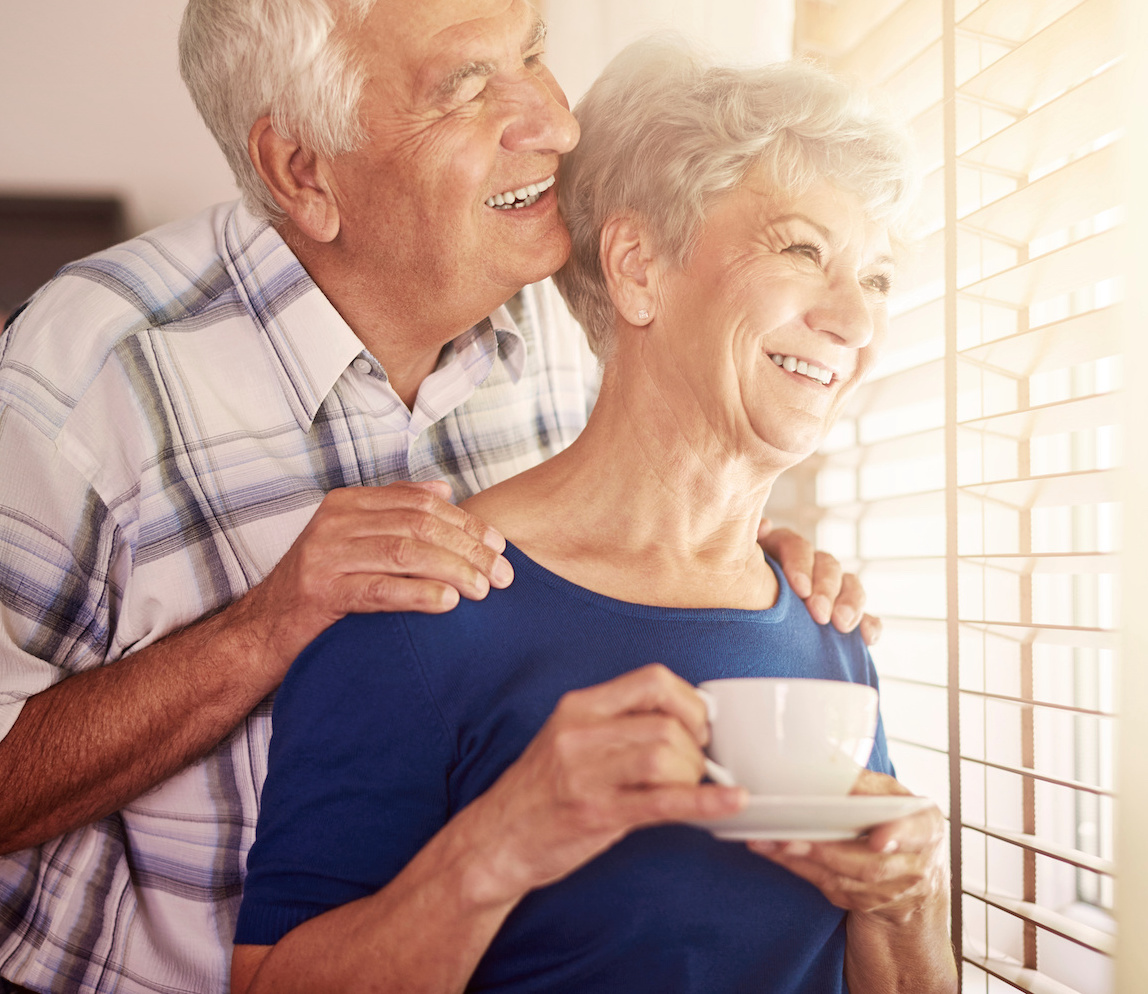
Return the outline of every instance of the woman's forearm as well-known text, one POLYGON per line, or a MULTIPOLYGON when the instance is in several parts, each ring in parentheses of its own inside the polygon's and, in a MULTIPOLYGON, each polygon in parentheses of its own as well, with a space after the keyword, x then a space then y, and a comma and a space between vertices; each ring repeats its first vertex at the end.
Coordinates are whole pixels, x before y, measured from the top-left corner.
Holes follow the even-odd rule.
POLYGON ((478 963, 523 892, 505 886, 497 877, 497 860, 480 801, 463 810, 434 837, 391 882, 372 896, 330 910, 295 928, 273 946, 236 946, 232 968, 232 994, 299 994, 375 992, 441 994, 463 990, 478 963))
POLYGON ((957 971, 948 930, 947 902, 936 901, 896 922, 877 915, 853 911, 848 915, 845 972, 851 994, 956 994, 958 988, 957 971))

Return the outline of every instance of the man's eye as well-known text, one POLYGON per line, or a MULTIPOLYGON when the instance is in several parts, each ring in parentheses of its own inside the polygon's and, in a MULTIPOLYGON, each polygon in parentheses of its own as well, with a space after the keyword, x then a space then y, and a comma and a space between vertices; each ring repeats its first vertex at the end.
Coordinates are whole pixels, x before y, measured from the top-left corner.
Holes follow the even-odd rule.
POLYGON ((468 78, 462 82, 456 91, 455 96, 456 103, 465 103, 478 97, 485 88, 486 82, 485 78, 477 75, 468 78))
POLYGON ((784 251, 788 253, 802 256, 819 265, 821 264, 822 254, 820 248, 814 244, 806 243, 796 243, 787 247, 784 251))

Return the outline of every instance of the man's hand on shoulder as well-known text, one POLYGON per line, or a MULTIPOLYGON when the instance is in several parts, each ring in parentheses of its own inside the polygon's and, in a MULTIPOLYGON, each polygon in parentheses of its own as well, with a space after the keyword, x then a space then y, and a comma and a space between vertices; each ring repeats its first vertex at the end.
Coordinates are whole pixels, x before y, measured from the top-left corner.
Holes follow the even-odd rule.
POLYGON ((840 564, 832 555, 818 551, 800 535, 786 528, 774 528, 769 519, 763 519, 758 534, 758 541, 769 555, 778 561, 791 587, 804 601, 812 617, 820 624, 832 623, 840 632, 847 633, 859 626, 865 643, 871 646, 880 638, 882 625, 879 618, 864 613, 865 592, 857 576, 843 571, 840 564))
POLYGON ((269 575, 237 604, 285 669, 299 652, 333 622, 348 614, 381 611, 446 612, 458 604, 461 596, 474 600, 485 598, 491 587, 504 588, 513 580, 513 570, 502 554, 506 540, 495 530, 449 501, 451 490, 444 480, 419 483, 401 482, 382 487, 341 488, 327 495, 302 533, 269 575))

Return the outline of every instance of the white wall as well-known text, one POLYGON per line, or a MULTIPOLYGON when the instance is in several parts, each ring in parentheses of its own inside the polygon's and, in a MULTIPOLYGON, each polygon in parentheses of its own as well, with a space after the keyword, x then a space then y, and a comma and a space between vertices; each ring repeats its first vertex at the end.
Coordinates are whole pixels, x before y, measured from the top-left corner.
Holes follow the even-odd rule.
POLYGON ((546 0, 542 5, 550 30, 548 42, 548 62, 574 104, 601 69, 625 44, 648 31, 672 28, 691 38, 718 56, 729 61, 758 63, 785 59, 792 54, 794 0, 626 0, 546 0))
POLYGON ((131 228, 137 231, 236 196, 230 173, 212 137, 199 118, 177 72, 176 37, 185 0, 0 0, 0 192, 91 192, 123 195, 131 228))
MULTIPOLYGON (((121 194, 126 204, 131 229, 136 232, 237 195, 223 157, 196 113, 177 73, 176 36, 185 0, 0 0, 0 192, 76 192, 121 194)), ((571 0, 542 2, 551 25, 550 62, 573 102, 611 56, 628 41, 651 28, 675 27, 728 59, 764 61, 788 56, 792 42, 793 0, 571 0)))

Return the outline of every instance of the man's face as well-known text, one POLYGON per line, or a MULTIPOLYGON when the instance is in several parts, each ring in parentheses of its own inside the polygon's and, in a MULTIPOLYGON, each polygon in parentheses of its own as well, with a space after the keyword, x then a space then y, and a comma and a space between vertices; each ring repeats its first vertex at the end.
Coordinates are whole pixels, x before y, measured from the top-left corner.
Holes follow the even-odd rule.
POLYGON ((553 181, 560 155, 575 146, 579 131, 560 88, 541 60, 544 38, 541 20, 524 0, 380 0, 355 38, 369 74, 360 107, 370 139, 363 149, 337 158, 331 165, 340 218, 340 244, 363 287, 410 301, 410 319, 443 324, 441 330, 455 335, 485 316, 525 285, 550 275, 566 260, 570 240, 558 213, 553 181))

